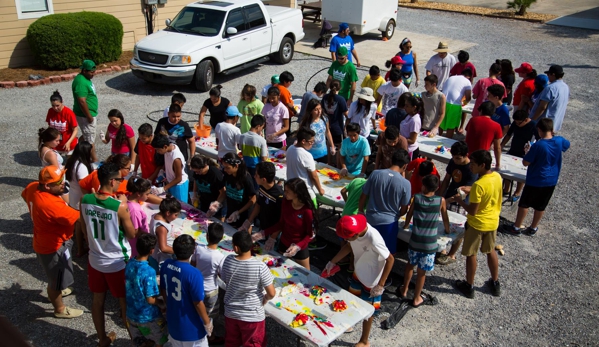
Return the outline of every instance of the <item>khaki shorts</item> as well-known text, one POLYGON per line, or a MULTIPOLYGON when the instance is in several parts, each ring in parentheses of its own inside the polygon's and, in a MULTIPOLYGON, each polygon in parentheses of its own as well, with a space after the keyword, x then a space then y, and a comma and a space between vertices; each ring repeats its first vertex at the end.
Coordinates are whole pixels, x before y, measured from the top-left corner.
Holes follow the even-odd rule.
POLYGON ((95 143, 96 133, 97 121, 97 117, 93 117, 93 122, 89 123, 86 117, 77 117, 77 121, 82 134, 81 137, 86 141, 93 145, 95 143))
POLYGON ((464 237, 464 241, 462 249, 462 255, 467 256, 473 256, 477 254, 480 247, 480 253, 487 254, 493 251, 495 247, 495 243, 496 235, 497 231, 480 231, 469 226, 468 227, 465 232, 464 237))

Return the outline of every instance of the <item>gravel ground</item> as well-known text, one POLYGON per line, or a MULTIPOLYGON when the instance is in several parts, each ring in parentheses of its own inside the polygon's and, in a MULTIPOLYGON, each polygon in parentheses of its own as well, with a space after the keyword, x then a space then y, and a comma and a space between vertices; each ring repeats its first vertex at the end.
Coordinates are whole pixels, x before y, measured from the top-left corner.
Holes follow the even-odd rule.
MULTIPOLYGON (((391 331, 384 331, 377 327, 384 314, 378 319, 371 335, 372 346, 501 345, 596 345, 598 337, 597 253, 595 231, 599 228, 597 199, 591 195, 598 190, 598 169, 592 154, 599 152, 596 102, 591 98, 599 92, 595 82, 598 78, 599 58, 599 36, 596 32, 520 22, 429 11, 401 9, 398 22, 403 30, 459 39, 479 43, 469 51, 482 76, 494 58, 509 58, 516 64, 526 60, 542 72, 551 64, 562 64, 566 73, 565 81, 571 87, 571 98, 562 134, 571 141, 573 147, 565 154, 562 178, 536 236, 518 238, 498 235, 497 242, 504 245, 506 255, 500 258, 500 278, 503 288, 501 298, 492 297, 482 283, 489 277, 485 259, 480 259, 476 282, 476 299, 468 300, 454 290, 451 283, 466 274, 463 256, 456 264, 435 269, 427 279, 425 290, 437 296, 441 304, 413 310, 391 331)), ((0 158, 0 186, 5 195, 0 204, 3 213, 0 222, 0 257, 9 263, 0 269, 0 311, 27 336, 34 346, 92 346, 97 342, 90 314, 91 298, 86 282, 86 259, 75 259, 75 295, 65 299, 65 303, 85 310, 84 316, 74 320, 58 320, 52 317, 51 306, 45 297, 45 277, 31 248, 31 222, 19 194, 28 183, 36 179, 40 164, 36 154, 36 130, 43 125, 51 93, 57 87, 63 94, 67 105, 72 105, 69 82, 29 89, 0 90, 0 102, 8 107, 0 114, 0 135, 3 151, 9 155, 0 158)), ((121 108, 128 123, 136 129, 151 111, 164 110, 175 88, 148 84, 127 73, 95 77, 94 81, 100 98, 100 124, 107 126, 105 115, 112 108, 121 108)), ((299 55, 286 67, 268 64, 243 73, 219 78, 224 95, 236 102, 243 84, 250 83, 262 87, 272 75, 288 68, 296 77, 290 91, 296 96, 302 95, 307 81, 316 72, 329 66, 324 60, 299 55)), ((128 346, 127 334, 121 326, 116 299, 109 298, 106 307, 108 329, 118 332, 117 346, 128 346)), ((294 335, 269 320, 267 326, 271 346, 288 346, 295 343, 294 335)), ((205 97, 188 87, 179 87, 189 100, 183 110, 198 113, 205 97)), ((346 335, 332 345, 348 346, 357 341, 360 329, 346 335)), ((406 258, 404 253, 396 263, 394 271, 394 286, 399 282, 406 258)), ((316 255, 317 267, 333 255, 335 246, 316 255)), ((333 241, 333 218, 323 223, 324 235, 333 241)), ((413 44, 420 56, 421 70, 431 52, 418 52, 418 42, 413 44)), ((397 305, 394 295, 387 295, 383 305, 388 308, 397 305)), ((515 217, 515 209, 505 208, 502 215, 509 221, 515 217)), ((321 71, 310 82, 310 87, 327 76, 321 71)), ((100 158, 108 155, 109 147, 99 144, 100 158)), ((195 115, 183 117, 193 121, 195 115)), ((367 73, 360 70, 361 78, 367 73)))

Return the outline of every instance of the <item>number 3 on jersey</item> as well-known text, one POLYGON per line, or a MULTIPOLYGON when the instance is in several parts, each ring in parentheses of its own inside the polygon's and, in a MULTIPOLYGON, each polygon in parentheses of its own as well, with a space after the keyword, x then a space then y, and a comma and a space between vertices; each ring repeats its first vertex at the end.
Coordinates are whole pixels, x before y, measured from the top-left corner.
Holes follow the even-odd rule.
POLYGON ((101 240, 105 240, 105 222, 102 220, 97 220, 96 218, 92 218, 91 220, 93 224, 93 234, 95 239, 98 239, 98 223, 100 227, 100 232, 101 240))
MULTIPOLYGON (((181 283, 179 279, 174 277, 171 278, 172 282, 174 282, 175 286, 174 290, 171 295, 176 301, 181 301, 181 283)), ((169 292, 168 287, 167 275, 163 275, 167 294, 169 292)))

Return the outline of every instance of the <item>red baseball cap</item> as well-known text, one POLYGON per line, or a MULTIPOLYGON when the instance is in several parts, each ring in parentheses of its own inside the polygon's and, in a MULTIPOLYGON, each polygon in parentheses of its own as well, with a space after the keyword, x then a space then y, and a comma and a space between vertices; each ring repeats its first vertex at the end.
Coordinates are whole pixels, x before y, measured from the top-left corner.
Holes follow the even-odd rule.
POLYGON ((520 67, 515 69, 514 71, 518 73, 528 74, 532 72, 533 70, 533 69, 532 65, 526 62, 523 62, 520 67))
POLYGON ((62 170, 59 167, 51 165, 46 167, 45 167, 40 171, 39 176, 39 183, 43 184, 47 184, 59 182, 63 178, 64 174, 66 171, 66 169, 62 170))
POLYGON ((361 233, 366 230, 367 226, 367 222, 366 217, 362 214, 355 215, 349 216, 344 216, 340 218, 336 225, 336 232, 339 237, 346 239, 350 239, 356 235, 361 233))
POLYGON ((394 56, 391 60, 391 64, 393 65, 400 64, 405 64, 406 62, 399 56, 394 56))

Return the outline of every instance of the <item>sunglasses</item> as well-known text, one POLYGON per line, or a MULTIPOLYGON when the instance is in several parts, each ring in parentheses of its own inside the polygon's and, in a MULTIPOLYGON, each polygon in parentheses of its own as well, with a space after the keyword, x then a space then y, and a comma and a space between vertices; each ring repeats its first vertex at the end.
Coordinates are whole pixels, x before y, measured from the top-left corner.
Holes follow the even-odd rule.
POLYGON ((59 186, 63 184, 64 182, 64 177, 62 178, 58 181, 54 183, 50 184, 52 185, 59 186))
POLYGON ((124 181, 124 178, 114 178, 111 180, 115 180, 120 182, 124 181))
POLYGON ((344 60, 348 57, 345 56, 337 56, 337 60, 344 60))

